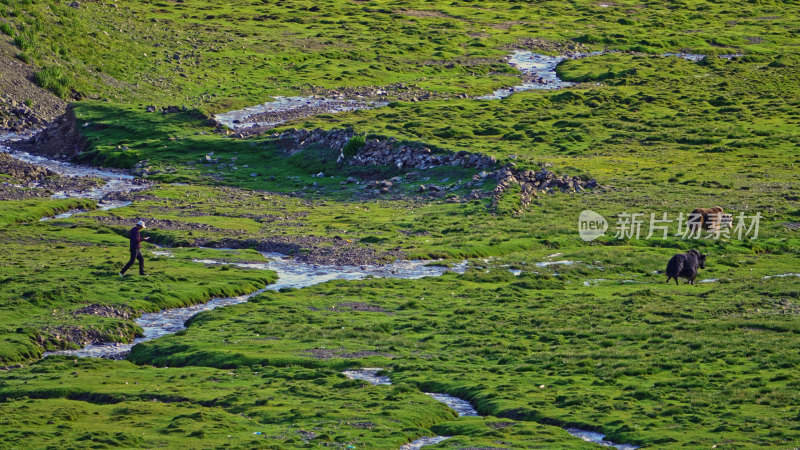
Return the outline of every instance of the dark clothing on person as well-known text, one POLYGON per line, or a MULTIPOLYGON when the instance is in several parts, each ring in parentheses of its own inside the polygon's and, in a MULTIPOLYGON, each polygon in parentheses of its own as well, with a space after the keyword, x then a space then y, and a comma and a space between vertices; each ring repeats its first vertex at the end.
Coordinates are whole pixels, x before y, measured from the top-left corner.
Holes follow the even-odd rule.
POLYGON ((139 230, 138 226, 131 229, 129 233, 130 241, 130 249, 132 253, 135 250, 140 248, 140 243, 142 240, 141 234, 139 230))
POLYGON ((144 268, 144 260, 140 248, 140 244, 143 239, 142 239, 139 227, 138 226, 131 229, 129 234, 130 240, 130 259, 119 274, 123 275, 134 263, 138 258, 139 266, 139 271, 141 275, 145 275, 144 268))
POLYGON ((131 249, 130 254, 131 254, 130 259, 121 271, 123 275, 134 263, 134 261, 138 259, 139 265, 139 269, 140 275, 145 275, 144 268, 144 260, 140 248, 131 249))

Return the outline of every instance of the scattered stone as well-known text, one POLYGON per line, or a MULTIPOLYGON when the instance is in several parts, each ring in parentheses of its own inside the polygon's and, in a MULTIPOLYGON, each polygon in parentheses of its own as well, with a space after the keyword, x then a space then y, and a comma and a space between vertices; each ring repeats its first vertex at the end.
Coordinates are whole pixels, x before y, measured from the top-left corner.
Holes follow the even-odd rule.
POLYGON ((97 304, 93 304, 73 311, 73 315, 76 316, 83 314, 105 317, 120 318, 126 320, 133 318, 131 312, 127 310, 110 306, 97 304))

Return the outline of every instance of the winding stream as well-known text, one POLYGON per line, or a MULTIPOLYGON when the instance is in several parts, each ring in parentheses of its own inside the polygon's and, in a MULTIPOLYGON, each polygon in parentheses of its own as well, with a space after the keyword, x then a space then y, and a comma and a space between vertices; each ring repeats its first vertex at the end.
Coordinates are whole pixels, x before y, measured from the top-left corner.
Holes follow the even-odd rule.
MULTIPOLYGON (((614 447, 620 450, 634 450, 640 447, 630 444, 621 444, 606 440, 604 434, 597 432, 571 427, 562 428, 574 437, 603 446, 614 447)), ((476 409, 466 400, 443 393, 429 393, 424 393, 445 404, 456 412, 459 417, 467 416, 480 417, 476 409)), ((353 369, 342 372, 348 379, 364 380, 374 385, 391 385, 391 379, 385 375, 377 375, 385 369, 379 368, 365 368, 361 369, 353 369)), ((438 444, 452 436, 434 436, 432 437, 423 437, 402 446, 400 450, 415 450, 425 446, 438 444)))
MULTIPOLYGON (((0 135, 0 152, 6 153, 18 160, 46 168, 64 177, 79 177, 98 178, 104 180, 106 184, 84 191, 58 191, 52 194, 51 198, 59 199, 74 198, 84 198, 97 200, 99 210, 108 210, 131 205, 130 201, 104 199, 107 195, 117 193, 128 193, 147 188, 148 184, 124 172, 100 169, 79 165, 64 161, 54 160, 46 157, 13 150, 1 144, 5 142, 17 140, 26 137, 14 134, 0 135)), ((39 219, 44 220, 69 217, 87 211, 81 210, 71 210, 55 216, 39 219)))
POLYGON ((334 113, 364 109, 369 109, 384 106, 389 102, 347 100, 341 99, 330 99, 314 97, 283 97, 277 96, 274 101, 215 115, 214 119, 219 123, 233 129, 248 127, 255 125, 260 126, 271 127, 295 118, 327 113, 334 113))
MULTIPOLYGON (((205 303, 182 308, 167 309, 154 313, 144 313, 135 321, 143 330, 143 336, 137 338, 131 343, 105 343, 91 344, 81 349, 46 352, 45 356, 58 354, 82 357, 100 357, 114 359, 123 359, 134 345, 178 332, 186 328, 184 323, 197 313, 217 308, 246 302, 254 296, 268 290, 277 291, 284 288, 302 288, 333 280, 360 280, 368 277, 385 278, 414 279, 430 276, 438 276, 448 271, 463 273, 467 265, 466 261, 451 268, 439 265, 432 265, 433 261, 398 261, 385 265, 342 266, 309 264, 300 262, 277 253, 262 253, 266 260, 264 263, 230 263, 214 260, 194 260, 194 262, 212 265, 229 265, 252 270, 270 270, 278 273, 278 281, 251 293, 235 297, 215 298, 205 303)), ((166 257, 172 256, 168 251, 158 250, 159 256, 166 257)))
MULTIPOLYGON (((279 96, 272 101, 239 110, 231 111, 214 115, 214 119, 220 124, 234 130, 253 126, 272 127, 294 119, 326 113, 334 113, 384 107, 388 102, 380 101, 332 99, 310 96, 283 97, 279 96)), ((561 62, 568 59, 579 59, 604 54, 610 51, 599 51, 556 56, 546 55, 524 50, 514 50, 508 57, 508 64, 521 72, 523 76, 523 84, 498 89, 489 94, 475 98, 479 100, 496 100, 505 98, 517 92, 532 90, 553 90, 573 86, 574 82, 565 81, 559 78, 556 69, 561 62)), ((707 55, 677 52, 660 54, 664 57, 677 57, 693 62, 698 62, 704 59, 707 55)), ((718 56, 724 59, 733 59, 743 55, 737 54, 718 56)))
MULTIPOLYGON (((274 101, 215 115, 214 118, 218 123, 234 130, 254 126, 272 127, 295 118, 325 113, 334 113, 386 106, 389 102, 355 100, 333 99, 297 96, 299 97, 275 97, 274 101)), ((569 56, 552 56, 539 54, 529 51, 518 50, 511 53, 508 58, 508 63, 519 70, 523 75, 524 82, 520 85, 499 89, 488 95, 476 97, 483 100, 493 100, 505 98, 517 92, 535 89, 548 90, 558 89, 570 86, 574 83, 561 80, 555 71, 559 63, 567 59, 575 59, 602 54, 603 52, 582 53, 569 56)))

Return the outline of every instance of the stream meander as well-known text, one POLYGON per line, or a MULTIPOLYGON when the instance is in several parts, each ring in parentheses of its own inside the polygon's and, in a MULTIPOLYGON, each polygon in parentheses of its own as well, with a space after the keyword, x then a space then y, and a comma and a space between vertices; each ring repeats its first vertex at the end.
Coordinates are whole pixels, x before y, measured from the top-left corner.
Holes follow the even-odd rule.
MULTIPOLYGON (((634 450, 640 447, 630 444, 620 444, 605 440, 605 435, 601 433, 572 427, 564 427, 569 434, 585 441, 608 447, 614 447, 620 450, 634 450)), ((459 417, 467 416, 480 417, 480 415, 469 401, 443 393, 424 393, 445 404, 456 412, 459 417)), ((342 372, 347 378, 366 381, 374 385, 392 385, 391 378, 384 374, 379 374, 385 369, 379 368, 365 368, 361 369, 353 369, 342 372)), ((420 438, 402 446, 400 450, 415 450, 425 446, 438 444, 452 436, 429 436, 420 438)))
MULTIPOLYGON (((218 123, 234 130, 255 126, 269 128, 294 119, 326 113, 334 113, 377 108, 387 106, 389 102, 364 100, 332 99, 310 96, 283 97, 279 96, 272 101, 238 110, 217 114, 213 117, 218 123)), ((525 50, 516 50, 508 55, 508 64, 522 72, 522 84, 498 89, 490 94, 474 97, 478 100, 499 100, 518 92, 530 90, 553 90, 571 86, 575 83, 560 79, 556 71, 557 66, 563 61, 569 59, 580 59, 604 54, 609 51, 599 51, 555 56, 540 54, 525 50)), ((660 57, 677 57, 692 62, 698 62, 704 59, 707 55, 684 53, 663 53, 660 57)), ((720 58, 732 59, 743 55, 720 55, 720 58)))
MULTIPOLYGON (((47 352, 45 355, 61 354, 82 357, 101 357, 115 359, 123 359, 134 345, 177 332, 185 328, 184 323, 197 313, 245 302, 254 296, 267 290, 276 291, 285 288, 302 288, 332 280, 358 280, 368 277, 385 278, 416 279, 428 276, 438 276, 447 271, 463 272, 466 268, 466 261, 451 268, 439 265, 433 265, 431 261, 398 261, 385 265, 340 266, 303 263, 276 253, 264 253, 265 263, 228 263, 209 259, 194 261, 203 264, 227 264, 246 269, 257 270, 271 270, 277 272, 279 278, 277 282, 249 294, 234 297, 216 298, 204 303, 182 308, 168 309, 153 313, 142 314, 135 322, 143 329, 143 336, 128 344, 114 343, 106 343, 90 344, 82 349, 47 352)), ((166 249, 157 251, 162 258, 172 256, 166 249)))

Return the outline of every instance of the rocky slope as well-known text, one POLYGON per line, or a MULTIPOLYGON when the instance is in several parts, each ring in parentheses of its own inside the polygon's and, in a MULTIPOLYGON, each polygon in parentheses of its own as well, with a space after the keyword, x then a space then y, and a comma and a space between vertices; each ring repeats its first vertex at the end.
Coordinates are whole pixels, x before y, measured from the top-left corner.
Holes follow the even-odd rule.
POLYGON ((34 78, 36 68, 23 62, 16 57, 19 51, 16 47, 12 45, 8 36, 0 34, 0 134, 24 131, 41 127, 64 113, 67 103, 36 84, 34 78))

